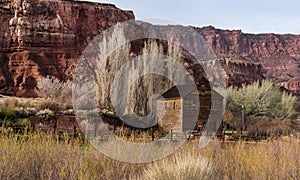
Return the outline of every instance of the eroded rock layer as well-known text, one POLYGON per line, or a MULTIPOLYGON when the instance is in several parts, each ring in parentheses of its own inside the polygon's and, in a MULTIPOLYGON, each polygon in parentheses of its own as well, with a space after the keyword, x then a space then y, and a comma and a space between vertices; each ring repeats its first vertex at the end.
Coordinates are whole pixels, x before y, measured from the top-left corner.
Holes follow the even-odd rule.
MULTIPOLYGON (((134 19, 133 12, 119 9, 113 5, 109 4, 67 0, 62 1, 58 0, 47 1, 37 0, 0 0, 0 93, 5 94, 27 97, 31 97, 36 95, 33 90, 39 77, 49 75, 53 75, 63 80, 72 77, 76 63, 81 53, 93 38, 107 28, 112 26, 118 22, 134 19)), ((300 87, 299 83, 300 71, 300 35, 255 34, 246 34, 238 30, 229 31, 216 29, 212 27, 196 28, 192 27, 201 34, 221 60, 224 67, 224 71, 227 85, 247 83, 251 82, 257 79, 270 78, 296 94, 299 93, 300 87)), ((172 32, 167 32, 169 36, 176 36, 181 35, 180 31, 183 27, 178 27, 178 32, 174 26, 172 32)), ((195 46, 190 48, 199 48, 195 46)))
POLYGON ((0 62, 1 66, 0 71, 0 93, 27 97, 36 96, 33 90, 36 85, 38 77, 48 75, 53 75, 63 80, 67 79, 72 75, 76 63, 80 54, 89 42, 97 35, 107 28, 112 26, 118 22, 134 19, 134 14, 130 11, 124 11, 110 4, 75 1, 70 0, 66 1, 55 0, 51 1, 33 0, 2 0, 0 4, 0 62))
POLYGON ((226 57, 226 58, 230 57, 234 59, 238 59, 243 61, 261 64, 264 76, 273 80, 279 84, 283 83, 285 87, 291 91, 299 94, 300 87, 299 83, 300 71, 300 35, 285 34, 283 35, 268 33, 270 34, 246 34, 239 30, 222 30, 209 26, 210 27, 198 28, 194 28, 201 33, 208 43, 214 50, 218 57, 222 58, 226 57))

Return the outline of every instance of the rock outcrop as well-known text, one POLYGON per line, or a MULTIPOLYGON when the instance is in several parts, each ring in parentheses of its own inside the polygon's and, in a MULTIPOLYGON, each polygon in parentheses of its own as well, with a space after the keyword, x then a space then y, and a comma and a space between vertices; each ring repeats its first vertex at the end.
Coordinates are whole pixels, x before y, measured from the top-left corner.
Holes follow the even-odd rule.
POLYGON ((300 77, 296 77, 298 78, 294 78, 290 80, 288 82, 284 82, 280 84, 285 88, 288 89, 294 93, 294 94, 299 95, 300 95, 300 77))
MULTIPOLYGON (((36 86, 37 80, 40 76, 52 75, 57 77, 62 80, 72 77, 76 63, 83 50, 93 38, 107 28, 112 26, 118 22, 134 19, 134 14, 130 11, 124 11, 110 4, 68 0, 54 0, 50 1, 34 0, 0 0, 0 90, 0 94, 6 94, 27 97, 31 97, 36 95, 33 90, 36 86)), ((299 93, 300 61, 300 35, 254 34, 246 34, 239 30, 220 30, 210 26, 202 28, 191 27, 200 33, 212 48, 223 65, 226 78, 228 85, 246 83, 263 78, 270 78, 296 94, 299 93)), ((168 36, 176 36, 180 35, 173 26, 172 32, 168 32, 168 36)), ((183 27, 178 27, 178 32, 179 30, 183 27)))
POLYGON ((34 89, 36 85, 38 76, 52 75, 64 80, 71 77, 80 54, 86 46, 93 38, 104 30, 119 22, 135 18, 133 12, 121 10, 110 4, 68 0, 69 1, 55 0, 51 1, 33 0, 0 0, 0 61, 1 65, 0 70, 0 93, 29 97, 35 96, 34 89))
POLYGON ((273 34, 248 34, 244 33, 240 30, 222 30, 209 26, 210 27, 198 28, 193 28, 201 33, 208 43, 213 49, 218 57, 222 58, 226 57, 226 58, 230 57, 234 59, 238 59, 243 61, 262 64, 263 74, 266 78, 272 79, 279 84, 283 83, 286 88, 295 93, 300 90, 300 87, 295 84, 295 78, 300 78, 300 35, 284 34, 285 35, 273 34))
POLYGON ((237 59, 227 58, 221 58, 220 61, 223 68, 225 81, 226 82, 226 86, 232 86, 232 85, 240 87, 245 83, 248 84, 253 82, 257 80, 261 80, 264 79, 263 70, 261 64, 249 62, 242 61, 237 59))

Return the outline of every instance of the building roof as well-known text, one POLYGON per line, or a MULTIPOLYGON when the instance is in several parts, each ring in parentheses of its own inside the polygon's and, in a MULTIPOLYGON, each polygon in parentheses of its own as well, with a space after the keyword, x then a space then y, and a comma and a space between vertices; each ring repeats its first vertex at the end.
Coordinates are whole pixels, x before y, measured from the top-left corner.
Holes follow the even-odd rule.
POLYGON ((178 86, 174 86, 170 89, 164 93, 163 92, 162 97, 167 98, 173 98, 184 97, 197 89, 195 85, 194 86, 192 85, 176 85, 178 86))
MULTIPOLYGON (((211 91, 211 89, 208 81, 206 80, 204 80, 200 82, 196 84, 195 84, 177 85, 172 87, 172 88, 168 90, 162 94, 162 97, 166 99, 175 98, 185 97, 186 96, 198 89, 198 91, 202 91, 206 92, 211 91)), ((214 90, 212 90, 212 93, 216 95, 221 99, 222 98, 223 100, 223 96, 219 94, 219 93, 214 90)))

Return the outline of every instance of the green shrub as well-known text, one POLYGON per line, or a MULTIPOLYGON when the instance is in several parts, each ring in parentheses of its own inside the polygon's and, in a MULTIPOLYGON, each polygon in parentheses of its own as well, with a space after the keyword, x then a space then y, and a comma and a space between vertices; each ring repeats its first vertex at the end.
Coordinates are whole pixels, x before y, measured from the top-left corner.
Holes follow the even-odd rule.
POLYGON ((244 85, 240 88, 229 87, 227 91, 227 108, 231 111, 235 112, 242 111, 242 106, 244 106, 246 115, 263 116, 282 119, 291 118, 295 116, 296 112, 295 110, 297 106, 297 97, 291 95, 285 92, 281 92, 279 87, 269 80, 264 80, 261 82, 257 81, 250 85, 244 85))
POLYGON ((31 123, 30 122, 27 118, 20 118, 16 123, 15 125, 18 126, 23 126, 30 127, 31 123))
POLYGON ((20 112, 21 111, 15 110, 0 110, 0 124, 3 126, 27 126, 31 123, 27 120, 29 119, 24 118, 20 112))
POLYGON ((6 126, 10 126, 14 125, 17 120, 16 121, 17 117, 17 111, 13 110, 0 110, 0 121, 1 125, 6 126))
POLYGON ((54 117, 55 114, 52 110, 48 109, 43 109, 45 110, 40 110, 36 115, 44 120, 48 120, 53 117, 54 117))
POLYGON ((26 117, 34 115, 37 113, 37 109, 35 108, 29 108, 31 107, 25 108, 22 107, 14 109, 20 117, 26 117))
POLYGON ((166 136, 169 132, 161 128, 158 128, 160 129, 156 129, 154 132, 154 135, 155 139, 158 139, 166 136))
POLYGON ((76 114, 75 110, 71 109, 70 109, 60 112, 64 115, 75 115, 76 114))

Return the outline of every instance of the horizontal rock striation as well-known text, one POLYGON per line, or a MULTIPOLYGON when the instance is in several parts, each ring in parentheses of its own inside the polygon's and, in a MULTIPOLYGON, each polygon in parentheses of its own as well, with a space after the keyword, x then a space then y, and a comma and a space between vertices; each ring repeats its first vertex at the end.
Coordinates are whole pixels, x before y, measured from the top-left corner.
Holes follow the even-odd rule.
POLYGON ((210 26, 202 28, 194 28, 200 33, 201 33, 208 43, 213 49, 219 58, 226 58, 230 57, 234 59, 238 59, 243 61, 262 64, 263 74, 266 78, 270 78, 279 84, 284 83, 286 88, 293 92, 299 91, 300 87, 295 87, 293 78, 300 78, 300 35, 285 34, 281 35, 277 34, 250 34, 244 33, 240 30, 221 30, 210 26))
POLYGON ((55 76, 63 80, 65 80, 71 77, 80 54, 89 42, 97 35, 107 28, 112 26, 118 22, 120 22, 135 18, 133 12, 120 10, 111 4, 67 0, 69 1, 54 0, 52 1, 32 0, 2 0, 0 3, 0 60, 1 65, 0 70, 0 93, 29 97, 35 96, 34 90, 37 80, 40 76, 51 75, 55 76))
MULTIPOLYGON (((64 80, 71 78, 73 74, 78 58, 91 40, 97 35, 118 22, 120 22, 135 18, 133 12, 119 9, 112 4, 85 2, 86 1, 58 0, 47 1, 37 0, 0 0, 0 89, 0 93, 4 94, 28 97, 33 97, 37 95, 33 91, 36 86, 37 80, 40 76, 52 75, 64 80)), ((239 86, 243 83, 249 83, 255 80, 265 78, 270 78, 282 85, 287 89, 299 95, 300 59, 300 35, 295 35, 287 34, 283 35, 271 34, 249 34, 243 33, 239 30, 221 30, 210 26, 202 28, 190 27, 201 34, 220 60, 224 68, 224 73, 227 85, 232 85, 234 84, 239 86)), ((162 33, 168 33, 168 38, 181 36, 183 27, 179 26, 177 27, 171 26, 161 28, 162 33)), ((189 64, 187 69, 194 75, 201 76, 204 72, 196 72, 195 67, 189 64)), ((133 51, 139 52, 140 44, 131 44, 133 51)), ((196 43, 191 49, 201 49, 196 43)), ((132 28, 132 32, 138 32, 138 28, 132 28)), ((195 42, 196 38, 185 38, 195 42)), ((152 26, 148 24, 146 26, 152 26)))
POLYGON ((253 82, 257 80, 261 80, 265 79, 263 70, 261 64, 243 61, 237 59, 227 58, 221 58, 220 61, 223 68, 225 81, 226 81, 226 86, 232 86, 232 85, 240 87, 245 83, 248 84, 253 82))

